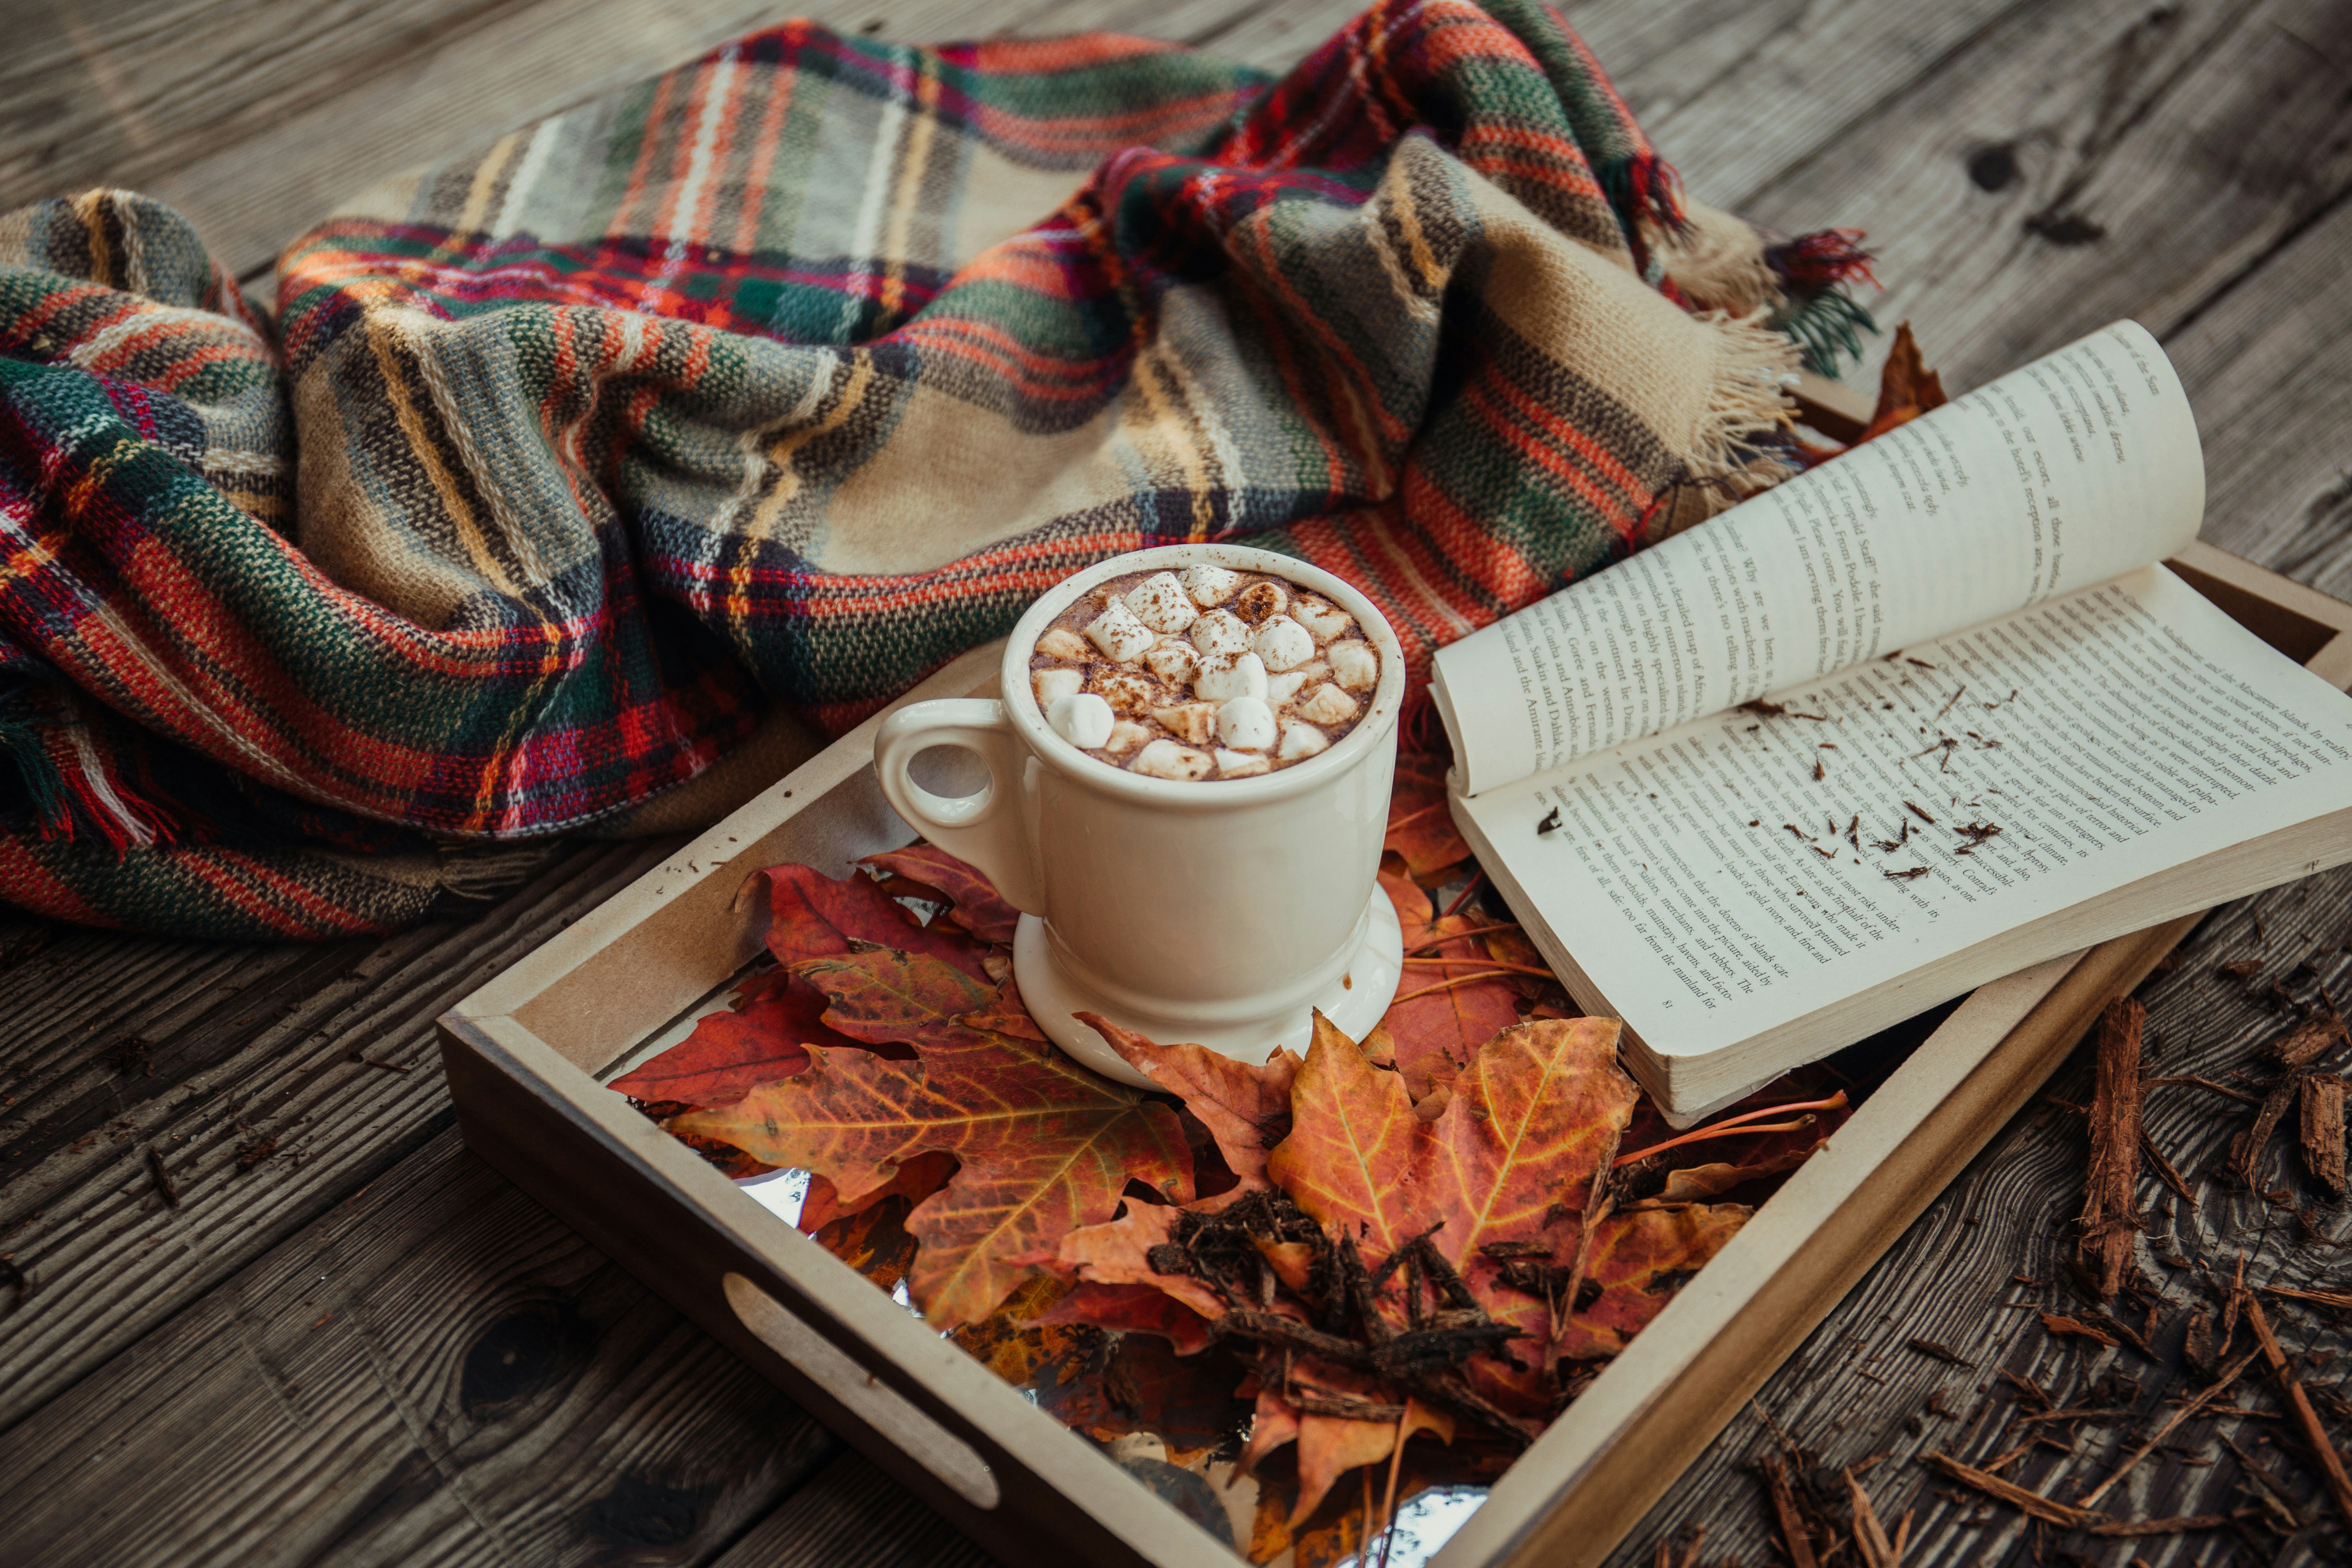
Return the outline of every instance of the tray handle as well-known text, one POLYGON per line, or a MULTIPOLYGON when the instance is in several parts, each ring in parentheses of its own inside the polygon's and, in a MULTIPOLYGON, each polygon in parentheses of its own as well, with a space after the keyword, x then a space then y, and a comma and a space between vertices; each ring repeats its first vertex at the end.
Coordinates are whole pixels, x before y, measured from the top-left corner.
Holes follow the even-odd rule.
POLYGON ((975 1449, 851 1358, 788 1308, 746 1277, 730 1270, 721 1277, 726 1300, 743 1328, 796 1367, 861 1421, 884 1435, 941 1483, 977 1509, 994 1510, 1002 1500, 1001 1488, 991 1466, 975 1449))

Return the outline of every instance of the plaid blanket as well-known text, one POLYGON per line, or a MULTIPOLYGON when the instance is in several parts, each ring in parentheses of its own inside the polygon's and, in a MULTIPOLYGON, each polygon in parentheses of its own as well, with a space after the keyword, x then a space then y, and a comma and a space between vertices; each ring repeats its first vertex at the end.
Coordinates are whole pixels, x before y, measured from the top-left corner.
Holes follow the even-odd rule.
POLYGON ((709 819, 744 786, 695 792, 730 750, 803 726, 837 734, 961 650, 1004 632, 1038 591, 1105 554, 1181 539, 1242 538, 1334 569, 1379 599, 1415 658, 1787 471, 1780 383, 1802 353, 1831 353, 1862 318, 1836 284, 1863 263, 1845 232, 1781 244, 1685 202, 1597 65, 1552 9, 1526 0, 1403 0, 1373 7, 1279 80, 1180 48, 1111 36, 913 48, 793 23, 361 195, 294 243, 278 263, 275 320, 249 305, 183 218, 134 194, 99 191, 0 217, 0 899, 68 921, 209 936, 316 938, 390 929, 509 883, 549 836, 709 819))

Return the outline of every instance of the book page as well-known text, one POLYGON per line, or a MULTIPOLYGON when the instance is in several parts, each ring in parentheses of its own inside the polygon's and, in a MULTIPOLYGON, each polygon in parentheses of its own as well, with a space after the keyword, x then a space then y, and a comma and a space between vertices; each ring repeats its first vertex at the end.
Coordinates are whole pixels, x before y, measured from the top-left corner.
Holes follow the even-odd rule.
POLYGON ((1733 711, 1585 758, 1553 773, 1463 803, 1559 941, 1645 1044, 1663 1057, 1722 1050, 2042 917, 2245 840, 2352 805, 2352 700, 2275 651, 2158 565, 1786 692, 1777 717, 1733 711))
POLYGON ((2193 540, 2202 516, 2203 469, 2189 402, 2159 346, 2138 324, 2124 321, 1992 383, 1443 649, 1435 657, 1434 695, 1453 741, 1465 792, 1471 795, 1870 660, 1891 649, 2003 615, 2165 558, 2193 540))

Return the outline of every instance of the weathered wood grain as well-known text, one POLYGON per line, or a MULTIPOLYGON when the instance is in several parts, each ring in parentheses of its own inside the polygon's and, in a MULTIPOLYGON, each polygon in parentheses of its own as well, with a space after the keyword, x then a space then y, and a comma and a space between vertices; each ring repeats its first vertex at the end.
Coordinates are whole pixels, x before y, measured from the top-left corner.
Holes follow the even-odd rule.
POLYGON ((247 1568, 334 1562, 433 1565, 696 1561, 711 1555, 841 1447, 769 1385, 471 1154, 451 1131, 438 1134, 381 1181, 205 1294, 201 1301, 0 1439, 0 1563, 227 1564, 247 1568))
POLYGON ((32 1278, 31 1295, 13 1309, 0 1301, 0 1431, 15 1422, 452 1123, 430 1024, 453 1001, 662 858, 677 841, 654 840, 572 850, 478 921, 436 923, 380 941, 310 946, 172 942, 83 931, 61 935, 0 976, 0 1081, 11 1101, 0 1130, 0 1248, 32 1278), (166 1205, 145 1162, 149 1147, 162 1152, 180 1201, 166 1205), (238 1151, 274 1137, 275 1151, 242 1166, 238 1151), (357 1053, 401 1070, 351 1060, 357 1053))
POLYGON ((855 1563, 860 1568, 982 1568, 992 1560, 859 1454, 845 1451, 781 1504, 714 1563, 710 1568, 828 1568, 855 1563))
POLYGON ((2328 0, 2205 0, 2154 9, 2111 0, 2015 6, 1917 80, 1776 169, 1706 156, 1706 145, 1741 132, 1729 92, 1677 112, 1659 132, 1698 193, 1791 232, 1837 223, 1869 228, 1888 289, 1873 305, 1886 321, 1910 318, 1951 384, 1969 387, 2121 315, 2133 315, 2163 338, 2352 187, 2352 112, 2342 60, 2352 59, 2352 10, 2328 0))
MULTIPOLYGON (((2222 1171, 2231 1139, 2252 1119, 2253 1109, 2187 1084, 2148 1088, 2145 1127, 2197 1196, 2193 1209, 2143 1170, 2138 1271, 2161 1293, 2109 1306, 2137 1330, 2153 1301, 2161 1362, 2044 1332, 2037 1310, 2075 1314, 2094 1305, 2068 1268, 2088 1148, 2083 1119, 2060 1105, 2087 1103, 2092 1074, 2087 1043, 2053 1081, 2038 1105, 2004 1130, 1764 1387, 1755 1403, 1797 1443, 1833 1468, 1884 1455, 1864 1479, 1882 1521, 1918 1510, 1905 1568, 2033 1563, 2062 1542, 2057 1531, 2038 1544, 2019 1513, 1966 1495, 1916 1461, 1928 1450, 1980 1465, 2033 1434, 2011 1421, 2025 1411, 1996 1369, 2037 1380, 2063 1406, 2128 1405, 2146 1415, 2179 1376, 2189 1311, 2233 1275, 2242 1252, 2248 1282, 2341 1289, 2352 1226, 2342 1208, 2315 1210, 2324 1240, 2306 1240, 2294 1213, 2323 1199, 2293 1165, 2290 1137, 2276 1140, 2263 1163, 2262 1185, 2291 1193, 2293 1207, 2235 1187, 2222 1171), (1907 1348, 1916 1337, 1951 1346, 1974 1364, 1963 1370, 1907 1348), (2092 1390, 2110 1373, 2137 1382, 2137 1394, 2092 1390), (2188 1260, 2178 1268, 2159 1261, 2159 1247, 2188 1260), (1927 1406, 1940 1389, 1951 1415, 1927 1406)), ((2261 989, 2310 962, 2297 992, 2352 990, 2352 868, 2343 868, 2216 911, 2181 948, 2178 966, 2140 988, 2149 1012, 2144 1068, 2151 1076, 2271 1077, 2258 1051, 2291 1020, 2261 989), (2217 964, 2245 957, 2263 961, 2251 984, 2218 973, 2217 964)), ((2277 1474, 2305 1518, 2326 1529, 2319 1482, 2273 1420, 2225 1415, 2185 1426, 2105 1501, 2117 1518, 2225 1513, 2244 1504, 2240 1462, 2218 1438, 2228 1435, 2277 1474)), ((1704 1561, 1758 1562, 1769 1530, 1749 1466, 1776 1448, 1772 1430, 1754 1408, 1730 1426, 1612 1559, 1613 1568, 1651 1563, 1659 1540, 1706 1525, 1704 1561)), ((2019 1484, 2072 1503, 2145 1436, 2137 1421, 2048 1427, 2075 1453, 2033 1452, 2000 1473, 2019 1484)), ((2284 1303, 2272 1313, 2289 1349, 2327 1358, 2306 1374, 2318 1386, 2343 1391, 2352 1343, 2344 1315, 2284 1303)), ((2269 1534, 2251 1559, 2231 1555, 2228 1535, 2207 1531, 2133 1542, 2150 1568, 2221 1561, 2315 1562, 2269 1534)), ((2251 1376, 2225 1407, 2281 1410, 2275 1392, 2251 1376)), ((2336 1422, 2337 1442, 2352 1437, 2352 1423, 2336 1422)))
POLYGON ((2352 200, 2340 193, 2331 207, 2173 334, 2167 343, 2196 405, 2208 462, 2209 536, 2231 550, 2340 597, 2352 595, 2352 300, 2346 289, 2346 258, 2352 253, 2352 200))

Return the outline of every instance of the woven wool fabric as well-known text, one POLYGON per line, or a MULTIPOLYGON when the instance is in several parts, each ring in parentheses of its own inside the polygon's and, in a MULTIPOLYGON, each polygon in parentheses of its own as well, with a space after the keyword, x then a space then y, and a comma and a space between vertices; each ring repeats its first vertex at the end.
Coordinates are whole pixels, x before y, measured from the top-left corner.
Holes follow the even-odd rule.
POLYGON ((0 898, 71 921, 209 935, 320 937, 396 927, 528 862, 466 848, 628 823, 749 737, 772 709, 837 734, 961 650, 1004 632, 1041 589, 1103 555, 1171 541, 1236 538, 1313 560, 1375 595, 1415 658, 1776 475, 1780 379, 1839 296, 1829 273, 1802 280, 1745 226, 1680 205, 1674 183, 1585 49, 1550 8, 1513 0, 1376 5, 1280 80, 1185 50, 1116 37, 912 48, 792 24, 355 198, 280 258, 275 325, 252 311, 175 214, 125 192, 46 203, 0 218, 0 898))

